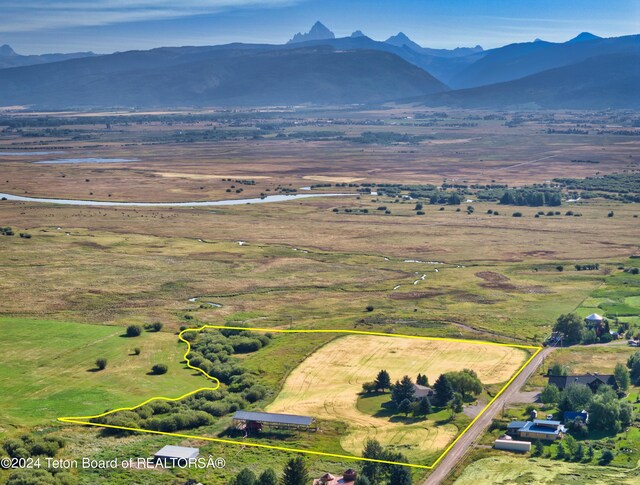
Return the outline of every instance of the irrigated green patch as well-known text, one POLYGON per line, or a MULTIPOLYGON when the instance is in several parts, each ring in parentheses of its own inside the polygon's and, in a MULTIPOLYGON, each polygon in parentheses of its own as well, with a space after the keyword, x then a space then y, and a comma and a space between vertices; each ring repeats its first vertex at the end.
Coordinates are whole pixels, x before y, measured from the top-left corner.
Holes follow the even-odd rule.
POLYGON ((203 379, 185 368, 181 363, 184 348, 173 334, 162 332, 143 332, 141 336, 133 338, 123 337, 124 328, 120 327, 3 317, 0 321, 0 354, 2 358, 0 365, 0 425, 4 427, 51 423, 59 416, 98 413, 111 408, 136 404, 152 396, 176 397, 203 385, 203 379), (170 370, 165 375, 147 375, 155 363, 167 363, 170 370), (102 357, 107 359, 107 368, 97 372, 95 360, 102 357), (135 347, 140 347, 140 355, 132 355, 135 347))

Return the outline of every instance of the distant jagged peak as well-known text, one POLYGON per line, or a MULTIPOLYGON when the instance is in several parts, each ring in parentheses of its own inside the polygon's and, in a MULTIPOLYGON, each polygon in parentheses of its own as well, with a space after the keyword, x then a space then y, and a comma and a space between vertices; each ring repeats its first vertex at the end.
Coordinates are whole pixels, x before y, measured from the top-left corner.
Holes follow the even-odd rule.
POLYGON ((352 38, 362 37, 366 37, 366 35, 360 30, 356 30, 349 36, 352 38))
POLYGON ((311 28, 308 33, 296 33, 291 40, 288 41, 288 44, 308 41, 314 40, 335 39, 335 34, 319 21, 317 21, 311 28))
POLYGON ((10 45, 6 44, 0 46, 0 56, 4 57, 17 56, 17 53, 12 49, 10 45))
POLYGON ((568 43, 572 43, 588 41, 601 39, 603 37, 600 37, 596 35, 589 32, 582 32, 573 38, 566 42, 568 43))
POLYGON ((406 46, 412 48, 416 48, 421 49, 422 47, 418 44, 410 39, 406 34, 402 32, 397 32, 399 33, 388 38, 385 42, 388 44, 394 45, 400 47, 406 46))

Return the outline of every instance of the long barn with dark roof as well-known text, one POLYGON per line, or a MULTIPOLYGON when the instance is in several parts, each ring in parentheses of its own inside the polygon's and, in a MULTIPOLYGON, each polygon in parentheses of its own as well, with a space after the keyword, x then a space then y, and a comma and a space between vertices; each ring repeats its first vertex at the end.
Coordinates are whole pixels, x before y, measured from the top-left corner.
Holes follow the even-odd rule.
POLYGON ((618 386, 614 376, 606 374, 588 373, 583 375, 555 376, 548 376, 548 384, 554 384, 558 389, 563 390, 572 383, 577 383, 587 385, 594 393, 602 385, 608 385, 617 391, 618 386))

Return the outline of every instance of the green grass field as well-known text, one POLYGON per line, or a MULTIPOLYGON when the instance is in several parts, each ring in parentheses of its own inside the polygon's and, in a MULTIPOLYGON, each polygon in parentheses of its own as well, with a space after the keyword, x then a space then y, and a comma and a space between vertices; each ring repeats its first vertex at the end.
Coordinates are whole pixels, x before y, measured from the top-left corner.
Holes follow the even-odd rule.
POLYGON ((175 335, 163 332, 155 333, 144 332, 139 338, 125 338, 122 327, 90 325, 78 323, 2 317, 0 321, 0 353, 3 357, 0 366, 0 424, 3 428, 50 424, 58 417, 95 414, 111 408, 137 404, 153 396, 175 397, 208 384, 202 377, 197 377, 181 363, 185 348, 184 344, 179 344, 175 335), (154 363, 168 363, 170 372, 162 376, 147 375, 154 363), (101 356, 108 360, 107 369, 95 372, 95 360, 101 356), (135 347, 141 347, 141 354, 136 356, 131 353, 135 347))

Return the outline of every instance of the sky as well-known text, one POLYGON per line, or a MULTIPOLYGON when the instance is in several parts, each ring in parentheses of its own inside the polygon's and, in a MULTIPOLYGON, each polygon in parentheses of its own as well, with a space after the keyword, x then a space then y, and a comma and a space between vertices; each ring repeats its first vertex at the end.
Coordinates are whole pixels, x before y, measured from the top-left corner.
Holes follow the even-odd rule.
POLYGON ((401 31, 422 46, 436 48, 482 45, 486 49, 517 42, 526 42, 539 38, 554 42, 563 42, 585 30, 604 37, 640 33, 640 0, 304 0, 0 0, 0 44, 9 44, 20 54, 87 51, 101 53, 168 46, 211 45, 235 42, 260 43, 284 43, 297 32, 306 32, 316 20, 320 20, 339 37, 350 35, 354 30, 361 30, 372 39, 383 40, 401 31))

